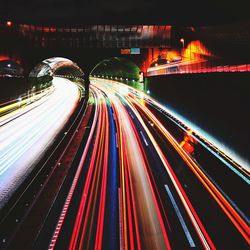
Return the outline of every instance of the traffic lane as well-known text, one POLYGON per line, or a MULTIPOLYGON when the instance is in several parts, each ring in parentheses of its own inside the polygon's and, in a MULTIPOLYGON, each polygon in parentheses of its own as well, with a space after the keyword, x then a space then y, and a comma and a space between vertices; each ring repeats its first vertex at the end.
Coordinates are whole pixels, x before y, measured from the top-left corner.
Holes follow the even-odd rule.
POLYGON ((110 250, 114 250, 119 249, 120 242, 119 233, 120 235, 119 226, 119 188, 120 184, 119 179, 119 157, 117 145, 117 130, 114 113, 113 109, 107 97, 105 97, 106 102, 109 116, 109 131, 110 137, 108 149, 109 156, 108 167, 107 194, 105 208, 104 233, 103 231, 103 249, 107 248, 110 250))
POLYGON ((4 245, 9 249, 17 249, 21 244, 24 249, 30 249, 34 244, 35 239, 43 226, 47 215, 57 196, 62 184, 65 179, 67 174, 71 172, 70 166, 70 162, 74 156, 76 148, 78 147, 79 139, 76 143, 78 137, 83 133, 85 134, 84 124, 89 123, 89 115, 92 109, 91 105, 86 106, 85 102, 83 100, 72 117, 65 127, 67 134, 57 139, 51 148, 50 152, 46 152, 43 160, 36 166, 37 172, 29 176, 29 180, 25 181, 27 186, 24 186, 25 191, 13 201, 15 202, 15 206, 5 210, 8 214, 1 223, 2 235, 6 240, 4 245), (19 220, 18 224, 16 223, 15 218, 19 220), (9 225, 6 227, 3 225, 9 225))
MULTIPOLYGON (((84 246, 89 249, 96 247, 101 247, 103 243, 103 234, 107 235, 111 238, 110 243, 115 245, 119 239, 114 238, 114 232, 110 232, 108 228, 104 227, 106 217, 110 218, 108 212, 105 208, 107 195, 106 193, 109 187, 108 176, 111 173, 108 171, 109 151, 109 138, 113 140, 115 137, 110 138, 109 129, 109 125, 108 108, 103 97, 100 93, 96 93, 98 101, 96 103, 99 117, 98 118, 94 129, 95 131, 89 144, 89 148, 85 148, 88 152, 83 162, 82 172, 77 184, 77 192, 74 193, 70 206, 58 238, 57 243, 54 247, 58 249, 66 245, 68 249, 72 249, 84 246)), ((109 166, 110 168, 117 166, 109 166)))
POLYGON ((1 173, 0 178, 1 184, 0 188, 1 192, 1 207, 5 204, 21 184, 23 180, 27 177, 32 170, 35 162, 39 159, 47 147, 53 142, 54 138, 61 130, 77 105, 79 98, 78 88, 73 84, 66 81, 55 80, 55 84, 57 88, 50 96, 46 97, 46 101, 44 102, 38 107, 7 123, 0 128, 0 139, 2 147, 0 154, 0 168, 1 173), (65 92, 61 90, 66 88, 68 95, 65 96, 65 92))
MULTIPOLYGON (((186 203, 188 202, 187 198, 185 198, 185 202, 184 203, 188 211, 188 212, 192 217, 192 221, 195 225, 203 244, 204 244, 205 247, 213 247, 213 244, 209 238, 204 228, 200 222, 198 216, 193 214, 195 214, 195 212, 190 210, 193 210, 191 205, 186 203)), ((166 161, 166 160, 162 163, 166 164, 164 165, 168 171, 169 175, 171 176, 171 180, 174 182, 176 190, 180 193, 181 193, 181 198, 184 199, 183 194, 183 190, 180 190, 180 186, 176 180, 176 179, 172 172, 169 168, 168 164, 166 161)), ((154 139, 151 135, 151 141, 154 142, 154 139)), ((157 150, 158 154, 162 153, 157 150)), ((158 148, 158 146, 154 144, 155 147, 158 148)), ((161 154, 161 157, 164 158, 165 157, 161 154)), ((137 116, 138 118, 139 120, 139 116, 137 116)))
MULTIPOLYGON (((110 86, 112 89, 112 85, 119 92, 127 95, 131 95, 143 100, 145 104, 151 105, 160 112, 168 117, 168 120, 170 120, 182 130, 190 132, 190 128, 187 127, 182 121, 177 119, 172 113, 172 111, 167 110, 166 107, 165 107, 155 100, 149 96, 140 91, 137 90, 125 84, 115 81, 100 79, 97 80, 97 81, 105 84, 110 86)), ((213 145, 204 138, 204 136, 199 135, 192 131, 191 135, 195 137, 197 141, 205 147, 211 152, 218 158, 226 164, 231 170, 237 174, 245 180, 247 180, 242 176, 247 175, 249 178, 249 172, 246 171, 247 166, 241 166, 234 161, 226 155, 215 146, 213 145), (213 152, 215 150, 216 154, 213 152), (233 166, 228 166, 231 165, 233 166)), ((175 131, 172 131, 174 136, 176 136, 177 139, 176 128, 175 131)), ((169 130, 171 130, 171 126, 169 122, 168 128, 169 126, 169 130)), ((164 122, 168 121, 166 120, 166 118, 164 122)), ((248 182, 249 184, 249 180, 248 178, 248 182)))
POLYGON ((186 249, 192 247, 202 248, 202 244, 199 239, 199 238, 186 212, 181 203, 173 185, 171 180, 167 174, 160 158, 151 141, 139 120, 134 112, 130 107, 126 105, 127 112, 129 113, 133 121, 133 125, 137 134, 137 138, 140 138, 140 147, 143 148, 145 158, 147 162, 147 169, 157 200, 160 210, 164 220, 164 223, 170 243, 173 249, 186 249))
MULTIPOLYGON (((81 234, 81 239, 78 247, 86 246, 87 249, 89 249, 102 245, 103 225, 104 217, 104 213, 106 193, 106 189, 108 153, 107 148, 108 147, 104 148, 105 143, 107 143, 108 138, 107 127, 107 123, 100 125, 102 129, 103 127, 106 131, 102 130, 101 135, 98 139, 98 144, 96 143, 98 149, 96 155, 91 158, 90 167, 95 166, 93 179, 91 180, 92 184, 90 189, 89 200, 86 211, 83 228, 81 234)), ((71 246, 70 249, 75 249, 75 246, 71 246)))
POLYGON ((81 228, 76 228, 76 221, 81 226, 83 222, 79 219, 82 216, 80 208, 81 208, 83 202, 84 196, 87 197, 87 192, 83 196, 83 192, 88 176, 88 180, 91 177, 90 172, 92 173, 94 170, 89 168, 93 150, 95 142, 97 142, 97 134, 99 133, 100 127, 98 129, 98 118, 100 110, 98 103, 99 97, 93 94, 94 99, 95 111, 92 125, 85 145, 82 145, 81 149, 78 153, 80 159, 73 163, 72 168, 77 169, 73 176, 73 180, 72 180, 67 184, 71 187, 67 191, 61 198, 64 202, 59 211, 56 211, 57 220, 52 233, 50 237, 49 243, 47 247, 50 249, 62 249, 66 248, 69 249, 73 236, 78 242, 79 231, 81 228), (78 233, 74 233, 78 229, 78 233))
POLYGON ((99 85, 98 88, 102 89, 107 95, 111 102, 116 114, 116 120, 118 120, 121 127, 121 133, 119 137, 122 138, 124 151, 123 154, 125 164, 124 168, 127 170, 128 174, 130 188, 134 198, 135 213, 137 216, 137 222, 139 226, 139 238, 142 249, 166 249, 169 244, 166 234, 165 229, 162 224, 162 219, 157 206, 151 184, 146 172, 145 159, 144 159, 133 128, 129 119, 129 115, 126 111, 123 105, 117 97, 111 92, 99 85))
MULTIPOLYGON (((232 205, 245 220, 249 223, 250 213, 248 207, 248 201, 243 196, 248 196, 249 192, 249 184, 238 175, 236 174, 213 154, 207 150, 204 146, 199 143, 199 141, 192 145, 194 146, 194 152, 191 156, 196 160, 202 170, 206 175, 223 194, 232 205), (244 193, 246 195, 240 195, 244 193)), ((157 109, 154 108, 150 105, 146 105, 149 110, 153 111, 155 115, 161 122, 164 126, 168 128, 170 127, 171 133, 174 131, 174 134, 181 133, 180 128, 177 126, 174 127, 173 121, 169 126, 170 120, 157 109)), ((179 142, 183 141, 184 138, 187 133, 184 132, 182 138, 179 134, 179 142)), ((244 175, 246 179, 250 179, 245 175, 244 175)))
MULTIPOLYGON (((121 86, 118 86, 120 87, 115 90, 118 92, 126 92, 126 94, 127 96, 129 91, 127 90, 128 91, 124 90, 126 91, 120 90, 121 86)), ((218 200, 218 197, 216 197, 218 204, 222 203, 218 200)), ((112 87, 111 84, 109 84, 110 86, 109 87, 111 88, 115 88, 114 85, 112 87)), ((213 187, 214 190, 214 185, 212 184, 210 182, 210 187, 212 185, 213 187)), ((145 102, 145 101, 142 100, 142 102, 146 103, 145 102)), ((224 198, 222 194, 220 197, 222 196, 222 198, 224 198)), ((206 187, 209 187, 207 185, 206 183, 206 187)), ((211 190, 210 188, 210 192, 211 194, 211 190)), ((231 216, 230 213, 229 216, 231 216)), ((234 221, 235 223, 235 220, 234 221)), ((246 227, 247 229, 247 226, 246 227)))
MULTIPOLYGON (((212 247, 213 249, 213 244, 208 236, 206 231, 203 226, 189 201, 187 197, 184 198, 184 191, 182 190, 181 189, 180 185, 176 179, 176 178, 168 164, 165 158, 161 153, 158 148, 158 146, 154 144, 154 146, 158 149, 158 153, 163 161, 164 165, 174 184, 177 192, 179 193, 185 207, 190 216, 191 216, 192 222, 195 226, 203 245, 207 248, 212 247)), ((112 88, 114 93, 119 93, 121 97, 126 95, 127 97, 128 93, 127 91, 123 91, 123 89, 120 89, 120 85, 119 89, 115 89, 115 86, 110 86, 110 84, 103 84, 103 82, 97 86, 104 88, 104 90, 111 92, 112 88)), ((151 135, 151 138, 152 142, 155 142, 153 137, 151 135)), ((124 101, 121 102, 124 104, 124 101)))
MULTIPOLYGON (((58 189, 56 196, 44 222, 39 234, 36 239, 33 245, 33 249, 47 249, 50 244, 51 238, 54 234, 56 228, 60 233, 60 227, 58 227, 58 221, 63 218, 62 213, 62 209, 66 215, 67 209, 66 203, 69 202, 68 197, 69 192, 75 190, 72 187, 72 183, 78 178, 80 170, 77 168, 78 166, 85 148, 88 148, 88 138, 91 137, 91 127, 95 122, 96 106, 91 95, 87 104, 87 109, 83 116, 81 117, 82 121, 79 128, 75 132, 75 138, 71 142, 65 153, 60 160, 60 168, 67 166, 68 170, 67 174, 64 178, 63 182, 58 189)), ((61 177, 51 180, 52 184, 48 184, 53 188, 54 181, 56 184, 61 177)), ((72 223, 69 221, 67 229, 68 231, 72 223)), ((70 243, 66 243, 60 247, 62 248, 70 243)), ((65 241, 69 241, 68 237, 66 237, 65 241)), ((81 177, 84 178, 84 173, 81 177)), ((82 168, 81 171, 85 171, 82 168)))
MULTIPOLYGON (((218 204, 220 206, 237 229, 242 235, 248 243, 250 242, 249 235, 249 228, 247 220, 235 209, 234 204, 230 204, 231 200, 229 201, 217 187, 217 186, 213 184, 201 170, 200 168, 180 146, 167 130, 165 129, 154 115, 144 108, 144 111, 156 122, 155 125, 159 127, 159 128, 172 145, 179 153, 190 168, 200 180, 206 188, 208 192, 212 195, 218 204)), ((142 103, 138 101, 139 105, 144 107, 145 106, 140 104, 142 103)), ((145 103, 143 100, 143 104, 145 103)))
POLYGON ((247 243, 239 233, 220 207, 219 208, 217 203, 207 191, 201 183, 196 177, 190 169, 183 161, 179 154, 174 150, 172 145, 168 142, 157 128, 157 126, 151 126, 152 123, 148 123, 149 118, 142 113, 142 117, 144 116, 144 120, 150 130, 153 134, 164 153, 170 164, 170 165, 175 166, 173 169, 178 177, 183 187, 186 191, 191 202, 194 206, 196 211, 197 211, 213 241, 214 241, 216 246, 221 247, 239 246, 240 244, 244 249, 247 243), (221 232, 225 230, 225 233, 229 239, 226 242, 224 237, 221 237, 221 232))
MULTIPOLYGON (((207 242, 205 242, 205 244, 207 244, 207 242)), ((208 240, 208 241, 210 241, 208 240)), ((204 230, 203 230, 204 231, 204 230)), ((203 236, 202 237, 203 237, 203 236)), ((204 242, 203 242, 204 243, 204 242)), ((209 244, 210 244, 210 243, 209 244)))

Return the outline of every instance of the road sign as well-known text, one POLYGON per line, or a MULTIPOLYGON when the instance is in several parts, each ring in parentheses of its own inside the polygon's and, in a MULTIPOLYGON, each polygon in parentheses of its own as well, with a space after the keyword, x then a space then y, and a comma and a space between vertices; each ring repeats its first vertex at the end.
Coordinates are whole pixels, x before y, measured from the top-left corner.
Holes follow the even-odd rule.
POLYGON ((140 54, 140 48, 131 48, 130 51, 131 54, 140 54))
POLYGON ((130 49, 121 49, 121 54, 130 54, 130 49))
POLYGON ((122 49, 121 50, 121 54, 140 54, 140 48, 124 48, 122 49))

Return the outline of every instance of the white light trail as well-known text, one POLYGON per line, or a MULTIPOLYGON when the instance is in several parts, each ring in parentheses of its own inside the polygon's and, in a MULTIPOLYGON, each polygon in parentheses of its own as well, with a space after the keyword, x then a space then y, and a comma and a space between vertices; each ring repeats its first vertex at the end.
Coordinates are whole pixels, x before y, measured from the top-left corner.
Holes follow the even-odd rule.
MULTIPOLYGON (((8 199, 33 169, 35 164, 41 157, 45 151, 53 142, 56 135, 60 132, 72 113, 79 99, 79 91, 77 86, 66 79, 54 78, 53 83, 55 90, 51 95, 43 97, 39 102, 41 103, 33 109, 27 106, 27 112, 19 116, 7 123, 0 126, 0 208, 6 203, 8 199)), ((23 113, 23 109, 19 111, 23 113)))

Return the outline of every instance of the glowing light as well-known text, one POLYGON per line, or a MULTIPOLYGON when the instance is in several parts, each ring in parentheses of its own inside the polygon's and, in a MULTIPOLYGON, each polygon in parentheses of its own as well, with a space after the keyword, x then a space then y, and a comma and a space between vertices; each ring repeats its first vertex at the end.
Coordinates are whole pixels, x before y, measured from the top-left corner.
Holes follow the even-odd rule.
POLYGON ((188 60, 200 60, 202 55, 203 57, 204 55, 208 56, 212 56, 211 52, 209 51, 208 50, 201 41, 197 40, 190 42, 187 46, 187 47, 183 53, 183 57, 187 59, 188 60))
POLYGON ((18 103, 22 107, 1 117, 0 138, 1 143, 0 160, 0 182, 6 185, 0 185, 0 207, 3 206, 13 192, 15 192, 19 184, 13 185, 15 179, 20 177, 20 180, 26 179, 28 171, 32 169, 34 161, 41 156, 42 152, 50 145, 52 140, 61 130, 72 113, 79 99, 79 91, 77 86, 64 79, 54 79, 52 84, 56 87, 49 95, 45 95, 40 99, 27 105, 22 105, 23 102, 27 102, 27 100, 22 100, 21 97, 17 99, 18 103))
POLYGON ((6 60, 10 60, 10 57, 9 56, 1 55, 0 56, 0 61, 6 60))
POLYGON ((7 21, 6 24, 6 26, 11 27, 12 26, 12 22, 11 21, 7 21))

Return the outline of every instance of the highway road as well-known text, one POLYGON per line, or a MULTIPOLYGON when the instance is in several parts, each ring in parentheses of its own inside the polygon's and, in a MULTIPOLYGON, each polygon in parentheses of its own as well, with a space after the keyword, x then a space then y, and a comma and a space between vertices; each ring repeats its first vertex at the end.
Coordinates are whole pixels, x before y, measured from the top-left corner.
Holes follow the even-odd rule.
MULTIPOLYGON (((25 105, 22 105, 23 100, 20 100, 20 108, 16 108, 0 117, 0 189, 0 208, 2 208, 13 194, 32 171, 36 163, 53 142, 56 136, 62 129, 73 112, 79 100, 79 91, 76 85, 73 85, 70 81, 54 78, 53 83, 54 87, 43 92, 40 96, 30 97, 29 104, 25 100, 25 105), (34 97, 39 99, 33 102, 34 97)), ((12 104, 13 106, 17 104, 12 104)))
MULTIPOLYGON (((185 249, 193 248, 200 249, 248 249, 250 241, 248 196, 249 198, 249 173, 246 168, 239 165, 213 145, 166 112, 162 106, 150 97, 123 84, 114 81, 91 78, 91 93, 94 99, 95 109, 93 120, 89 135, 80 160, 77 164, 77 170, 59 213, 53 234, 49 236, 49 249, 185 249)), ((41 233, 46 234, 46 227, 41 233)))
MULTIPOLYGON (((102 249, 115 250, 140 249, 145 250, 160 249, 249 249, 250 239, 249 221, 250 215, 248 202, 250 178, 247 166, 241 166, 202 136, 198 134, 178 119, 159 103, 147 95, 119 82, 95 78, 91 78, 90 97, 85 112, 70 139, 72 147, 67 144, 56 164, 52 174, 45 175, 44 188, 27 211, 19 227, 15 227, 15 221, 10 224, 7 220, 13 220, 13 215, 7 216, 2 225, 11 225, 16 235, 11 235, 12 230, 1 228, 0 233, 8 231, 9 244, 4 244, 7 239, 1 238, 1 246, 11 249, 25 243, 28 249, 102 249), (32 228, 32 224, 41 213, 45 221, 32 228), (30 234, 35 241, 30 246, 27 242, 30 234), (53 184, 57 178, 61 180, 54 188, 53 184), (50 196, 50 200, 45 207, 46 196, 50 196), (39 233, 28 231, 37 228, 39 233), (65 165, 68 169, 61 172, 65 165)), ((14 190, 18 189, 18 184, 14 180, 28 175, 31 167, 42 156, 44 149, 50 145, 76 107, 79 100, 79 91, 76 85, 65 79, 54 78, 54 86, 37 101, 5 115, 0 122, 1 156, 1 204, 7 199, 4 193, 11 196, 7 189, 14 184, 14 190)))

